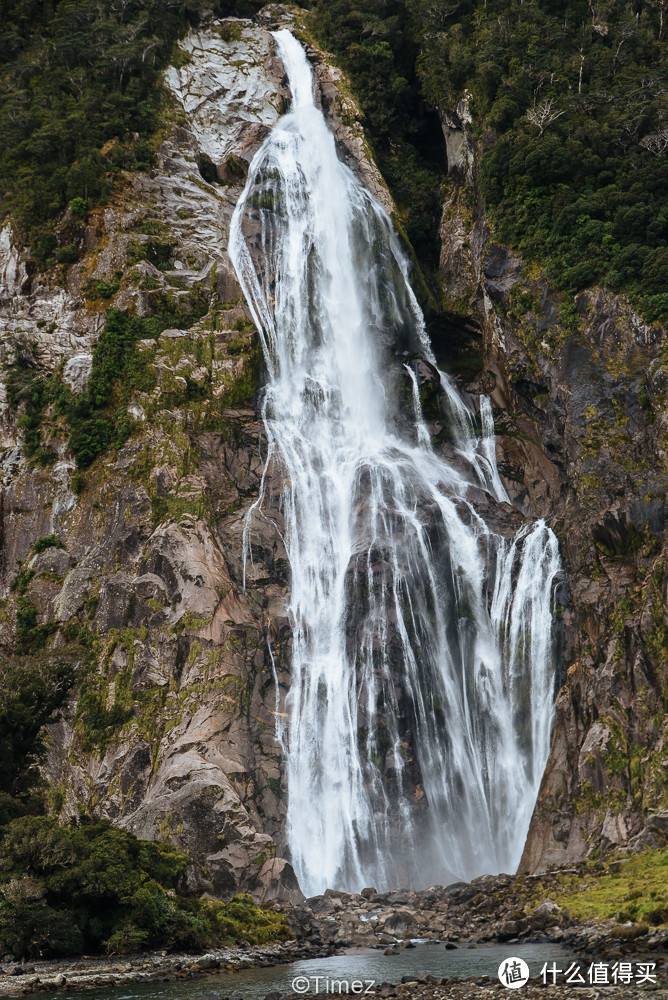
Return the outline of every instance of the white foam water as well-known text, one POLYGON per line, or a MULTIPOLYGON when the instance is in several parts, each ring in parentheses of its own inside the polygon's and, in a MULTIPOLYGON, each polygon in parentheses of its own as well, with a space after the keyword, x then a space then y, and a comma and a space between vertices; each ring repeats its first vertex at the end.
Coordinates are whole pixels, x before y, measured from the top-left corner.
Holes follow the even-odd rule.
MULTIPOLYGON (((287 30, 274 33, 289 80, 293 103, 255 155, 233 219, 228 249, 262 340, 268 379, 262 404, 269 459, 283 469, 284 538, 292 577, 288 611, 293 630, 291 684, 278 718, 287 778, 287 840, 292 863, 305 894, 337 888, 420 886, 517 868, 549 749, 555 680, 552 610, 554 580, 560 566, 556 538, 542 520, 504 535, 490 527, 482 514, 507 497, 497 471, 491 405, 484 396, 477 415, 446 374, 440 373, 444 418, 450 431, 452 461, 435 453, 422 416, 418 378, 410 355, 405 367, 388 362, 388 341, 414 344, 420 356, 435 364, 421 313, 409 284, 407 263, 385 212, 336 153, 334 138, 314 101, 312 75, 302 47, 287 30), (395 398, 404 379, 403 425, 397 418, 395 398)), ((247 544, 265 500, 264 488, 246 523, 247 544)))

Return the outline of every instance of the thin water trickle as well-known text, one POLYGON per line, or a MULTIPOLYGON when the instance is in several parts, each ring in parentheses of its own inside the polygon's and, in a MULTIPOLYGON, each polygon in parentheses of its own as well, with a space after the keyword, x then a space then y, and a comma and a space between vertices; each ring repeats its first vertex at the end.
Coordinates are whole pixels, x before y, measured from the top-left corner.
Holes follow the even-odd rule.
MULTIPOLYGON (((552 634, 552 583, 560 566, 556 538, 543 521, 502 531, 488 524, 488 510, 508 501, 496 465, 491 404, 483 396, 477 416, 446 375, 439 373, 451 444, 448 461, 434 452, 421 412, 420 388, 410 354, 435 364, 403 255, 386 213, 336 154, 334 139, 314 101, 311 72, 302 47, 287 30, 274 33, 290 84, 294 103, 257 152, 232 222, 229 252, 262 339, 268 377, 262 408, 270 462, 283 469, 283 536, 291 570, 292 674, 278 737, 285 751, 288 796, 287 835, 292 864, 307 895, 335 888, 421 886, 516 869, 548 753, 553 709, 555 662, 552 634), (407 347, 409 363, 396 364, 395 344, 407 347)), ((253 522, 266 500, 264 478, 260 496, 246 521, 245 542, 249 556, 253 522)))

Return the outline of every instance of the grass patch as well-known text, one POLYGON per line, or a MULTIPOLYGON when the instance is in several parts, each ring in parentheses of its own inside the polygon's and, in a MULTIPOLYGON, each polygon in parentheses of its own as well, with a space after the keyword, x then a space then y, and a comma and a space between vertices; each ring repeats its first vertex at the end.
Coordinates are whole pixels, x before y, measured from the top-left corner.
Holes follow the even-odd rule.
POLYGON ((604 873, 587 875, 559 873, 559 891, 549 896, 578 920, 616 920, 620 924, 631 923, 657 926, 668 923, 668 847, 659 850, 644 852, 627 860, 612 863, 612 867, 620 864, 619 872, 609 869, 604 873))

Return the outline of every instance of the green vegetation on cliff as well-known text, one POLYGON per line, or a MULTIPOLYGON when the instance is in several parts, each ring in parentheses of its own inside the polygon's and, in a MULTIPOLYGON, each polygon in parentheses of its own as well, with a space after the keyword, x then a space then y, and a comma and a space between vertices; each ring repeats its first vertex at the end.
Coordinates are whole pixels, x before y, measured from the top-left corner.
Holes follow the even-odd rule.
POLYGON ((4 136, 0 153, 0 220, 8 214, 22 226, 31 243, 38 264, 70 263, 77 258, 77 228, 89 207, 107 198, 121 170, 146 170, 153 161, 152 137, 159 125, 161 98, 161 71, 168 61, 177 38, 205 12, 246 17, 262 5, 254 0, 126 0, 104 5, 94 0, 0 0, 0 133, 4 136), (57 236, 51 223, 69 204, 72 218, 68 227, 57 236))
POLYGON ((56 417, 63 418, 69 430, 68 446, 76 459, 78 468, 85 469, 110 447, 120 448, 130 435, 134 421, 128 413, 128 401, 132 391, 149 391, 155 387, 155 374, 149 365, 147 352, 139 353, 136 348, 138 341, 156 336, 172 322, 187 328, 206 310, 206 300, 195 301, 193 312, 173 311, 146 318, 133 317, 118 309, 109 309, 104 329, 94 349, 91 373, 85 391, 75 394, 63 383, 59 370, 50 375, 42 375, 23 342, 17 342, 14 356, 6 370, 6 382, 9 401, 12 406, 23 410, 16 424, 24 430, 24 448, 33 464, 44 466, 51 464, 58 457, 53 448, 43 446, 43 421, 46 408, 51 406, 56 417))
POLYGON ((559 889, 551 895, 552 899, 578 920, 592 920, 613 919, 624 925, 629 921, 651 926, 657 926, 668 923, 668 849, 645 851, 634 857, 630 857, 611 863, 605 872, 592 870, 590 874, 557 873, 559 889))
MULTIPOLYGON (((410 141, 417 76, 425 102, 452 116, 462 97, 467 96, 472 135, 482 148, 482 190, 499 238, 545 266, 558 288, 574 292, 596 282, 632 295, 648 318, 668 321, 668 89, 666 11, 663 2, 638 4, 632 8, 618 0, 603 4, 574 0, 506 0, 435 3, 430 0, 336 0, 335 4, 322 1, 316 8, 322 37, 338 53, 366 113, 373 142, 396 151, 410 141)), ((415 175, 414 198, 423 197, 420 175, 415 175)))
POLYGON ((187 898, 176 893, 184 879, 189 858, 168 844, 142 841, 105 821, 92 822, 84 816, 79 823, 61 824, 44 814, 44 792, 36 766, 45 752, 44 724, 56 721, 74 681, 75 671, 65 652, 12 661, 0 660, 0 952, 21 959, 106 951, 120 953, 151 947, 198 950, 243 942, 261 943, 293 937, 284 916, 258 908, 249 896, 237 896, 229 902, 187 898))
POLYGON ((438 264, 439 244, 437 234, 440 213, 439 184, 444 162, 444 150, 437 116, 421 100, 415 62, 420 50, 420 38, 413 30, 410 10, 404 0, 321 0, 315 6, 314 19, 315 31, 322 44, 336 54, 342 67, 349 76, 366 117, 365 132, 373 147, 375 158, 401 212, 403 228, 426 275, 432 275, 438 264))
POLYGON ((12 660, 0 659, 0 825, 25 811, 40 807, 39 797, 35 788, 39 778, 36 766, 44 751, 44 725, 56 718, 74 682, 74 669, 68 657, 57 652, 51 656, 38 658, 25 656, 12 660))

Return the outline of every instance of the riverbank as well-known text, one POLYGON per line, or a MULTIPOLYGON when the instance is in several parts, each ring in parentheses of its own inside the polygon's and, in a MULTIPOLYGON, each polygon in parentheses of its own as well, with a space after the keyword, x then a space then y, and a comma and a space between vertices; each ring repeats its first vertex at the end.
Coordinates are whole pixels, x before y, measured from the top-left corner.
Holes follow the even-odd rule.
POLYGON ((483 875, 469 883, 435 886, 419 891, 399 890, 377 894, 371 887, 358 894, 330 890, 286 911, 290 924, 297 929, 298 936, 326 947, 382 947, 392 952, 411 939, 442 941, 452 949, 493 942, 505 943, 554 942, 582 954, 613 960, 641 954, 668 955, 668 901, 666 895, 667 850, 614 859, 607 863, 582 863, 574 867, 538 875, 483 875))
POLYGON ((95 957, 24 963, 5 963, 0 968, 0 999, 52 992, 74 992, 134 984, 178 981, 254 967, 267 967, 330 954, 331 949, 316 946, 308 942, 289 941, 282 944, 214 949, 202 955, 156 952, 119 958, 95 957))
MULTIPOLYGON (((524 1000, 572 1000, 600 1000, 604 996, 614 1000, 641 1000, 649 995, 654 1000, 668 996, 668 990, 664 987, 650 987, 650 994, 644 986, 630 986, 606 987, 604 994, 600 987, 549 986, 549 993, 542 984, 526 983, 516 994, 510 993, 502 983, 483 978, 464 980, 439 980, 432 977, 423 977, 431 982, 413 981, 395 986, 383 984, 375 988, 374 996, 383 1000, 493 1000, 498 1000, 502 996, 517 996, 524 1000)), ((300 1000, 305 994, 291 993, 273 996, 270 1000, 300 1000)), ((210 1000, 229 1000, 212 994, 210 1000)))
MULTIPOLYGON (((514 948, 528 944, 557 944, 576 954, 607 962, 648 960, 655 964, 659 990, 668 980, 668 925, 659 919, 663 912, 667 855, 666 849, 600 862, 592 862, 540 875, 482 876, 469 883, 430 887, 422 891, 398 890, 378 894, 371 886, 358 894, 332 890, 297 904, 274 904, 272 909, 285 913, 296 939, 281 944, 214 949, 203 955, 154 953, 117 958, 89 958, 22 964, 7 962, 0 965, 0 999, 56 991, 101 990, 108 987, 183 980, 246 969, 281 965, 300 960, 328 956, 356 948, 372 949, 389 958, 413 947, 416 940, 438 942, 451 952, 500 943, 512 954, 514 948)), ((411 994, 394 985, 380 996, 486 997, 478 980, 449 981, 445 985, 435 981, 419 983, 411 994)), ((638 993, 632 983, 612 992, 623 998, 644 995, 654 984, 646 982, 638 993)), ((586 987, 579 987, 576 995, 585 1000, 588 995, 586 987)), ((483 989, 495 991, 497 984, 486 982, 483 989)), ((553 987, 554 996, 570 996, 553 987)))
MULTIPOLYGON (((515 968, 525 961, 530 980, 522 985, 522 997, 591 1000, 605 996, 618 1000, 637 1000, 641 997, 668 997, 668 965, 638 961, 629 964, 623 978, 629 982, 616 982, 610 965, 607 976, 596 975, 597 985, 590 986, 590 965, 562 948, 545 945, 481 946, 475 950, 445 951, 442 946, 419 945, 395 959, 357 948, 338 956, 303 960, 269 968, 276 959, 272 949, 252 949, 243 956, 256 962, 245 961, 232 967, 229 961, 218 968, 209 960, 198 965, 192 958, 178 971, 161 965, 160 956, 142 956, 142 970, 131 969, 120 975, 118 965, 110 965, 106 978, 98 967, 79 970, 50 987, 60 993, 73 991, 84 1000, 265 1000, 296 1000, 298 996, 337 995, 369 995, 388 1000, 475 1000, 504 995, 506 987, 498 979, 498 971, 511 962, 515 968), (582 981, 577 986, 565 982, 572 968, 578 968, 582 981), (543 979, 550 983, 547 995, 543 979), (554 971, 543 976, 543 968, 554 971), (151 958, 157 964, 151 970, 151 958)), ((11 994, 0 992, 0 996, 19 996, 36 998, 50 989, 45 977, 40 991, 17 982, 11 994)), ((235 960, 241 957, 227 954, 218 957, 235 960)), ((569 983, 578 978, 571 974, 569 983)))

